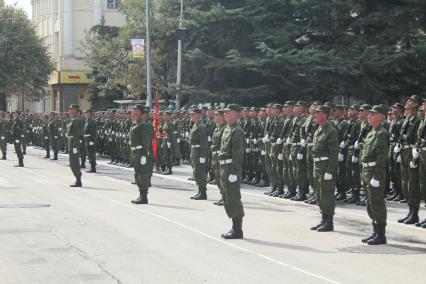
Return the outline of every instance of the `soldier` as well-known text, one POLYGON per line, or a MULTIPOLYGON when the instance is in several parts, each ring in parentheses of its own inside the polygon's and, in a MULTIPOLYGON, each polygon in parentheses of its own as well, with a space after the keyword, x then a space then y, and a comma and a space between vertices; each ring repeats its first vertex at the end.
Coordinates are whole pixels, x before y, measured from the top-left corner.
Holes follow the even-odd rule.
POLYGON ((171 120, 171 114, 169 111, 165 111, 163 115, 163 120, 164 122, 162 126, 162 139, 163 159, 164 167, 161 173, 164 175, 171 175, 172 173, 173 162, 174 158, 173 157, 174 153, 173 149, 175 144, 175 139, 174 126, 171 120))
POLYGON ((148 110, 143 105, 136 105, 132 110, 132 115, 133 125, 130 130, 129 134, 129 138, 135 175, 135 179, 140 195, 136 200, 130 201, 135 204, 148 204, 148 200, 147 196, 149 188, 151 185, 151 179, 153 171, 153 160, 154 162, 152 144, 154 132, 154 129, 151 123, 147 121, 148 110))
POLYGON ((242 129, 244 133, 244 142, 243 140, 245 152, 244 150, 243 160, 242 177, 241 183, 248 183, 252 178, 250 175, 248 167, 249 163, 249 157, 251 149, 249 146, 251 122, 249 115, 248 107, 244 107, 242 110, 241 114, 242 118, 239 122, 240 122, 240 126, 242 129))
POLYGON ((59 127, 60 129, 59 123, 60 123, 55 112, 51 112, 50 117, 50 121, 48 124, 48 130, 49 134, 50 146, 53 151, 54 156, 51 160, 58 160, 59 146, 59 142, 60 134, 59 127))
POLYGON ((180 112, 174 112, 172 115, 172 122, 174 130, 174 132, 175 142, 173 146, 174 156, 174 165, 176 166, 180 166, 181 156, 181 139, 183 127, 183 120, 180 118, 181 116, 180 112))
POLYGON ((90 109, 88 109, 84 111, 84 119, 85 117, 84 126, 84 139, 86 144, 87 154, 88 159, 91 166, 90 170, 86 171, 88 173, 96 173, 96 153, 97 131, 97 125, 96 121, 92 118, 94 112, 90 109))
MULTIPOLYGON (((215 110, 215 118, 216 126, 213 133, 212 140, 211 150, 212 154, 212 168, 214 172, 215 181, 220 191, 221 195, 223 194, 223 187, 221 183, 220 176, 220 165, 219 156, 221 144, 222 135, 226 126, 224 115, 224 110, 215 110)), ((223 206, 223 198, 219 199, 221 200, 215 202, 214 204, 219 206, 223 206)))
MULTIPOLYGON (((426 175, 423 173, 426 173, 426 99, 423 100, 423 105, 419 108, 421 112, 422 118, 421 125, 420 123, 418 134, 418 139, 416 145, 415 150, 418 154, 418 159, 417 157, 418 163, 419 168, 420 176, 419 175, 420 183, 421 195, 424 202, 426 202, 426 175)), ((416 223, 416 226, 419 227, 426 228, 426 217, 423 221, 416 223)), ((413 151, 413 157, 417 156, 413 151)))
POLYGON ((42 133, 43 139, 43 148, 44 148, 46 152, 45 159, 50 159, 50 148, 49 129, 49 116, 44 114, 43 119, 42 133))
POLYGON ((396 155, 396 161, 401 163, 402 191, 407 200, 409 211, 406 217, 398 220, 399 223, 414 224, 419 221, 418 213, 420 205, 420 198, 419 177, 418 168, 411 166, 412 158, 412 148, 417 141, 416 136, 420 123, 420 119, 417 114, 418 109, 421 104, 421 100, 416 94, 407 99, 405 107, 405 112, 406 116, 403 123, 400 135, 400 139, 394 148, 394 152, 396 155))
POLYGON ((265 148, 266 146, 262 139, 266 129, 267 121, 267 115, 266 108, 262 108, 259 113, 260 126, 259 130, 258 139, 259 148, 260 152, 259 161, 259 172, 260 178, 259 182, 255 185, 258 187, 265 187, 269 186, 269 178, 266 169, 266 159, 265 161, 266 152, 265 148))
POLYGON ((260 152, 260 143, 261 123, 259 119, 259 113, 260 109, 255 107, 251 107, 249 115, 252 122, 250 132, 250 143, 251 151, 249 161, 249 171, 252 178, 247 184, 253 185, 257 185, 261 178, 261 169, 259 168, 260 152))
MULTIPOLYGON (((346 191, 348 190, 346 162, 347 158, 346 151, 340 151, 338 158, 338 167, 336 181, 337 190, 336 194, 336 201, 346 200, 346 191)), ((344 116, 344 105, 337 105, 334 110, 333 115, 336 125, 338 132, 338 138, 340 149, 344 150, 346 147, 346 135, 349 129, 349 125, 350 125, 344 116)))
POLYGON ((294 119, 294 107, 295 103, 291 101, 287 101, 284 106, 283 112, 282 113, 284 121, 283 127, 280 134, 280 138, 275 146, 278 153, 278 166, 277 170, 280 178, 280 182, 282 183, 282 187, 287 186, 289 190, 284 194, 280 192, 278 195, 281 198, 291 198, 295 196, 296 192, 296 188, 293 186, 291 178, 293 172, 292 172, 290 167, 289 158, 291 154, 291 148, 292 146, 290 140, 288 142, 287 140, 290 136, 291 127, 294 119))
POLYGON ((198 186, 198 193, 190 198, 192 199, 197 200, 207 200, 206 187, 207 183, 206 170, 206 161, 208 142, 207 132, 204 124, 201 119, 202 119, 202 110, 196 108, 192 108, 191 113, 191 119, 194 123, 194 124, 189 135, 189 143, 191 150, 191 164, 193 171, 193 176, 195 181, 198 186))
POLYGON ((216 125, 214 117, 214 107, 209 107, 206 112, 206 118, 207 116, 206 124, 206 128, 208 139, 208 150, 206 166, 206 170, 208 175, 208 179, 207 182, 210 183, 215 180, 215 177, 214 172, 212 168, 212 155, 211 151, 212 139, 214 131, 216 125))
POLYGON ((272 183, 272 188, 270 192, 265 194, 273 196, 277 196, 283 193, 282 183, 280 183, 278 171, 280 154, 277 150, 279 145, 280 145, 284 142, 279 137, 281 133, 284 123, 284 121, 281 116, 282 106, 281 104, 274 104, 271 108, 271 126, 268 141, 270 144, 269 152, 266 154, 269 158, 270 162, 270 176, 272 183))
POLYGON ((23 132, 21 135, 21 141, 22 151, 23 155, 26 155, 26 150, 28 142, 29 141, 27 136, 27 132, 29 125, 28 120, 27 122, 27 117, 25 113, 23 113, 21 114, 21 118, 23 125, 23 132))
POLYGON ((244 134, 238 123, 240 115, 241 107, 235 104, 230 104, 225 110, 226 112, 225 117, 227 124, 222 136, 221 145, 219 156, 220 164, 220 175, 221 183, 223 187, 222 194, 225 210, 229 218, 232 218, 232 228, 228 233, 220 235, 225 239, 243 239, 242 221, 245 214, 241 200, 240 184, 242 171, 242 165, 244 149, 243 147, 244 139, 244 134))
POLYGON ((2 157, 1 160, 6 160, 7 158, 7 121, 6 121, 4 112, 0 111, 0 149, 2 153, 2 157))
POLYGON ((381 106, 375 106, 371 109, 368 120, 373 129, 366 136, 361 156, 362 174, 362 178, 366 193, 367 199, 367 211, 369 216, 372 221, 373 229, 373 234, 361 241, 373 245, 386 244, 385 229, 386 225, 387 213, 385 201, 386 166, 388 161, 389 139, 389 133, 382 125, 386 117, 387 110, 381 106))
POLYGON ((82 133, 81 121, 79 117, 79 106, 75 104, 71 104, 69 108, 69 115, 71 119, 67 125, 67 131, 66 135, 68 140, 69 158, 69 161, 72 172, 76 179, 75 183, 69 186, 74 187, 82 187, 80 161, 79 162, 80 156, 80 151, 81 147, 80 146, 82 133))
POLYGON ((24 167, 23 158, 24 160, 24 158, 22 150, 21 139, 24 132, 24 126, 23 122, 20 118, 21 112, 17 109, 13 114, 13 122, 11 130, 11 135, 13 142, 16 154, 18 159, 18 164, 14 166, 17 167, 24 167))
POLYGON ((330 111, 330 107, 323 105, 317 108, 317 112, 315 115, 315 119, 319 125, 319 126, 314 135, 313 142, 312 154, 314 162, 314 188, 318 203, 322 216, 321 222, 317 225, 311 228, 311 230, 316 230, 320 232, 334 231, 333 219, 335 208, 335 204, 334 193, 336 180, 335 175, 337 169, 338 143, 338 134, 336 129, 329 120, 330 111))
POLYGON ((399 202, 404 198, 402 193, 401 186, 401 170, 400 163, 397 163, 394 158, 394 148, 397 142, 400 138, 400 134, 403 121, 404 120, 402 116, 404 110, 404 106, 400 103, 396 103, 391 109, 391 121, 389 130, 390 144, 388 156, 389 162, 389 181, 391 185, 394 194, 386 200, 399 202))

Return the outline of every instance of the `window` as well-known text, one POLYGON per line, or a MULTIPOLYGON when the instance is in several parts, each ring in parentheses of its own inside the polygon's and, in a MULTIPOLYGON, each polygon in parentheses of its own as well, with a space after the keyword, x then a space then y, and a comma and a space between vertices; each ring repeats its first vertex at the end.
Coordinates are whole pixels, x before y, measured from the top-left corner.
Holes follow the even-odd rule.
POLYGON ((110 9, 117 9, 119 7, 121 0, 107 0, 107 8, 110 9))

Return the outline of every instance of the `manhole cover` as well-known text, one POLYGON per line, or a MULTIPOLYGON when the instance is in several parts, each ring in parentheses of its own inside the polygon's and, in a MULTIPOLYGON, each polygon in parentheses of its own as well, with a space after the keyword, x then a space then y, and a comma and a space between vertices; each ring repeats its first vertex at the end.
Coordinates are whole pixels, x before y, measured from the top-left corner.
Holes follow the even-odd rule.
POLYGON ((50 204, 0 204, 0 208, 37 208, 50 207, 50 204))
POLYGON ((380 245, 376 246, 364 245, 359 245, 361 246, 356 246, 339 249, 339 251, 344 252, 354 253, 371 254, 392 254, 397 255, 418 254, 426 254, 426 247, 417 247, 401 245, 380 245))

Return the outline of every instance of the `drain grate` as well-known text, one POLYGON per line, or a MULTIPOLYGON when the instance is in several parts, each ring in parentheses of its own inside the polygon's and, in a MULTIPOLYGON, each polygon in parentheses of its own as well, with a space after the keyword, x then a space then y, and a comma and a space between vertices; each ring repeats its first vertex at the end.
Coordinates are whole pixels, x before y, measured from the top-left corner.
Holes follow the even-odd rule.
POLYGON ((426 247, 419 247, 400 245, 382 245, 374 246, 364 245, 360 245, 362 246, 357 246, 342 248, 338 251, 351 253, 370 254, 389 254, 397 255, 420 254, 426 254, 426 247))
POLYGON ((39 208, 50 207, 50 204, 0 204, 0 208, 39 208))

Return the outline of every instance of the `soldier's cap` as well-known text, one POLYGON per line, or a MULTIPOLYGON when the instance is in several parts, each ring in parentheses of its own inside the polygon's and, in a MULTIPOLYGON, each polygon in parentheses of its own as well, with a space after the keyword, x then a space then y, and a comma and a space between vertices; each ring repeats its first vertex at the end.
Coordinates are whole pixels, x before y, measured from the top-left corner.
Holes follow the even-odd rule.
POLYGON ((291 107, 295 105, 295 102, 293 101, 286 101, 284 105, 284 107, 291 107))
POLYGON ((51 114, 49 115, 57 115, 57 113, 53 111, 49 113, 51 114))
POLYGON ((252 106, 251 111, 255 112, 259 112, 260 110, 261 109, 257 107, 253 107, 252 106))
POLYGON ((93 110, 89 108, 90 109, 86 109, 85 108, 84 113, 91 113, 92 115, 93 111, 93 110))
POLYGON ((219 115, 224 116, 225 110, 223 109, 218 109, 216 110, 215 111, 215 115, 219 115))
POLYGON ((408 96, 407 100, 411 100, 418 104, 418 105, 422 104, 423 100, 419 97, 421 96, 415 95, 413 95, 409 97, 408 96))
POLYGON ((318 112, 322 112, 328 114, 330 114, 331 109, 330 106, 326 105, 319 105, 315 110, 318 112))
POLYGON ((71 104, 68 109, 72 109, 79 110, 79 106, 76 104, 71 104))
POLYGON ((327 102, 323 105, 330 107, 330 108, 334 108, 337 106, 332 102, 328 102, 330 101, 327 102))
POLYGON ((380 113, 386 116, 387 114, 387 108, 386 108, 382 105, 375 105, 375 107, 374 105, 370 111, 370 113, 380 113))
POLYGON ((133 109, 137 109, 141 111, 142 113, 146 113, 150 111, 146 109, 146 107, 140 104, 136 104, 133 108, 133 109))
POLYGON ((261 113, 262 112, 265 112, 267 110, 265 109, 267 108, 264 107, 260 108, 261 113))
POLYGON ((316 106, 323 104, 319 101, 314 101, 310 104, 313 105, 318 105, 316 106))
POLYGON ((21 114, 22 111, 17 109, 18 110, 13 111, 13 113, 21 114))
POLYGON ((342 110, 343 110, 347 107, 344 105, 339 104, 335 106, 335 109, 342 110))
POLYGON ((422 104, 419 108, 420 111, 423 111, 424 110, 424 106, 422 104))
POLYGON ((273 104, 269 103, 264 107, 269 108, 273 106, 273 104))
POLYGON ((203 110, 208 110, 208 107, 207 106, 203 106, 202 109, 203 110))
POLYGON ((277 109, 281 111, 283 107, 281 104, 274 104, 272 107, 277 109))
POLYGON ((226 108, 224 110, 225 112, 230 111, 241 112, 242 108, 240 105, 236 104, 228 104, 226 108))
POLYGON ((360 106, 360 110, 365 111, 370 111, 372 107, 370 106, 372 105, 367 104, 363 104, 360 106))
POLYGON ((360 105, 358 104, 353 104, 350 106, 350 110, 351 109, 359 110, 360 109, 360 105))
POLYGON ((214 112, 215 108, 214 106, 210 106, 209 105, 208 110, 213 110, 214 112))
POLYGON ((202 109, 197 108, 193 108, 193 110, 192 108, 190 113, 191 115, 194 114, 202 114, 202 109))
POLYGON ((296 101, 298 102, 294 105, 299 106, 307 107, 308 104, 304 101, 296 101))

